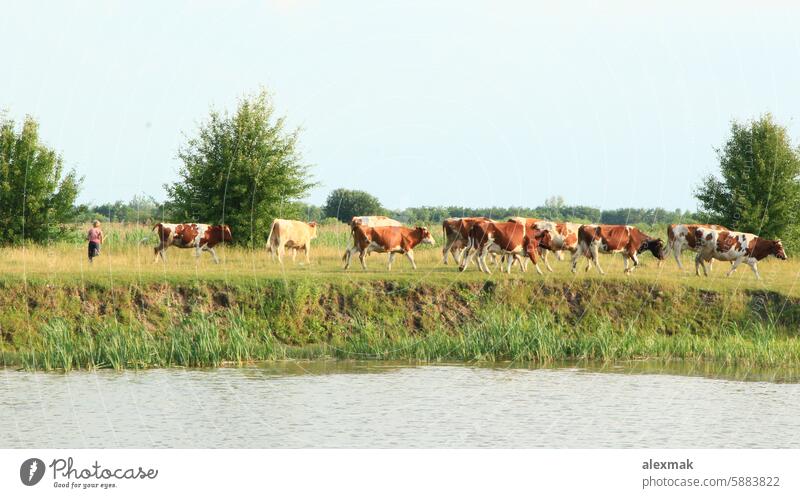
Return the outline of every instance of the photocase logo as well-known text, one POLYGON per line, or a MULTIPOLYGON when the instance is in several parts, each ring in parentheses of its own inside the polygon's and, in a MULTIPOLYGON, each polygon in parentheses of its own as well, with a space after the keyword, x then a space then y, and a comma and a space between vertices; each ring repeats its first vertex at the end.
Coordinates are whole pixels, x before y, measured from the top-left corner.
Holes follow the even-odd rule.
POLYGON ((23 484, 27 486, 32 486, 37 484, 41 480, 44 475, 45 469, 45 464, 41 459, 35 458, 30 458, 23 462, 20 468, 20 478, 23 484))

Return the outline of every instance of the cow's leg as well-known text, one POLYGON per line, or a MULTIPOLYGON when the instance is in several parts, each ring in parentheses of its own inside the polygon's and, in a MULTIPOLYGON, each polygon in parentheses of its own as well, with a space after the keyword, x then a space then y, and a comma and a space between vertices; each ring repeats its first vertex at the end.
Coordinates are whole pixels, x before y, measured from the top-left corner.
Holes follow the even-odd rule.
POLYGON ((413 250, 409 249, 405 254, 411 264, 413 269, 416 270, 417 268, 416 264, 414 259, 413 250))
MULTIPOLYGON (((516 260, 516 255, 508 254, 504 254, 504 255, 507 259, 507 268, 506 270, 509 275, 511 274, 511 270, 513 265, 516 260)), ((520 261, 520 265, 521 271, 525 272, 524 271, 523 267, 522 269, 522 264, 520 261)), ((502 267, 501 270, 502 272, 502 267)))
POLYGON ((757 264, 758 261, 754 258, 747 258, 746 262, 752 269, 756 276, 757 280, 760 280, 760 275, 758 271, 757 264))
MULTIPOLYGON (((599 251, 598 244, 592 244, 590 247, 591 256, 590 258, 602 276, 605 273, 601 266, 599 262, 599 251)), ((587 269, 588 272, 588 266, 587 269)))
POLYGON ((164 251, 165 253, 165 248, 163 244, 163 243, 158 246, 158 247, 154 248, 154 263, 158 262, 158 261, 159 255, 164 263, 165 262, 166 262, 165 256, 164 251))
POLYGON ((459 265, 459 271, 464 271, 467 267, 471 260, 474 256, 474 251, 473 250, 471 241, 468 241, 467 245, 463 249, 461 257, 461 261, 459 265))
POLYGON ((214 249, 215 248, 209 247, 204 248, 209 251, 211 254, 213 259, 216 264, 219 264, 220 262, 218 258, 214 249))
POLYGON ((277 257, 279 264, 283 265, 283 257, 285 253, 285 247, 282 241, 279 241, 279 243, 277 247, 277 257))
POLYGON ((684 270, 681 259, 682 245, 678 240, 673 245, 672 249, 673 255, 680 270, 684 270))
POLYGON ((445 238, 446 242, 444 245, 442 250, 443 262, 444 266, 448 264, 448 256, 451 251, 456 262, 458 265, 458 261, 453 250, 456 240, 448 241, 445 238))
POLYGON ((304 249, 305 259, 306 264, 309 265, 310 263, 310 241, 305 245, 304 249))
POLYGON ((388 270, 390 271, 395 258, 395 254, 394 252, 390 252, 388 256, 388 270))
POLYGON ((626 275, 630 273, 629 266, 628 268, 628 263, 629 255, 624 250, 622 253, 624 272, 626 275))
POLYGON ((632 273, 638 266, 639 265, 638 256, 635 250, 634 250, 630 256, 631 261, 632 259, 633 265, 631 269, 630 268, 630 273, 632 273))
POLYGON ((348 269, 350 265, 352 256, 354 252, 355 247, 348 247, 345 252, 343 256, 343 258, 345 261, 344 270, 348 269))
POLYGON ((520 257, 519 255, 515 254, 512 257, 514 258, 514 262, 518 263, 520 267, 520 268, 523 273, 527 271, 528 259, 520 257))
POLYGON ((555 256, 558 261, 563 261, 564 259, 563 252, 562 250, 559 250, 555 251, 555 256))
POLYGON ((456 244, 454 243, 451 247, 450 251, 456 263, 456 264, 460 265, 463 259, 466 248, 466 244, 464 247, 460 247, 462 243, 456 244))
POLYGON ((491 275, 491 271, 486 262, 486 257, 489 252, 488 249, 488 244, 484 247, 479 249, 479 253, 477 255, 477 262, 480 270, 491 275))
POLYGON ((696 275, 700 277, 698 265, 702 265, 704 276, 708 277, 708 271, 706 267, 706 258, 702 253, 698 253, 698 254, 695 261, 696 261, 696 275))
POLYGON ((359 258, 363 270, 366 270, 367 268, 365 261, 365 260, 367 253, 367 248, 365 248, 360 250, 359 254, 359 258))
POLYGON ((582 246, 579 246, 578 250, 573 253, 571 260, 571 269, 572 273, 576 273, 577 271, 577 266, 578 262, 583 255, 584 251, 582 246))
MULTIPOLYGON (((548 250, 543 250, 542 253, 542 259, 548 271, 552 273, 554 271, 550 265, 547 257, 549 252, 548 250)), ((562 260, 563 256, 559 257, 560 254, 561 256, 561 251, 557 251, 555 252, 557 259, 562 260)), ((538 267, 538 261, 537 263, 537 269, 538 267)))
POLYGON ((730 269, 727 273, 726 276, 730 276, 731 274, 735 272, 738 266, 744 259, 745 258, 739 257, 733 263, 733 264, 730 269))

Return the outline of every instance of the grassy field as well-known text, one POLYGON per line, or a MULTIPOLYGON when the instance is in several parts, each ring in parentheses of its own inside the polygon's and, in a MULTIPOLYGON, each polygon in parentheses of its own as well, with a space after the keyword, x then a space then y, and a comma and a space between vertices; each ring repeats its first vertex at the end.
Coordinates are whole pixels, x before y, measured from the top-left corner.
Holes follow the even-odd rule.
POLYGON ((601 255, 601 264, 608 274, 602 277, 593 269, 586 274, 584 259, 577 274, 571 274, 568 258, 558 262, 550 255, 551 265, 555 272, 540 276, 531 268, 523 275, 516 266, 511 276, 493 270, 493 275, 481 274, 474 263, 461 274, 452 260, 445 266, 441 260, 441 228, 433 226, 432 231, 437 240, 437 246, 419 246, 415 252, 418 269, 414 272, 405 257, 399 255, 391 272, 386 269, 387 255, 373 254, 367 258, 368 271, 362 270, 356 256, 348 271, 343 271, 341 258, 350 236, 346 225, 320 227, 320 235, 312 247, 310 265, 303 264, 302 252, 294 264, 288 256, 282 265, 272 262, 266 250, 251 250, 228 246, 217 249, 223 264, 215 265, 207 253, 196 261, 193 251, 172 248, 167 251, 167 262, 154 262, 153 251, 155 236, 145 227, 103 226, 107 236, 101 255, 91 267, 86 260, 86 245, 80 241, 22 248, 3 248, 4 256, 0 262, 0 279, 7 281, 28 281, 60 283, 101 282, 118 284, 158 282, 201 282, 205 281, 254 282, 279 278, 311 278, 323 282, 393 280, 408 282, 416 281, 442 284, 491 280, 519 280, 550 283, 589 280, 681 285, 720 292, 742 289, 769 291, 793 297, 800 297, 800 260, 780 261, 770 258, 758 264, 763 280, 757 281, 749 267, 743 264, 733 276, 724 277, 729 263, 716 262, 709 278, 694 276, 693 253, 686 251, 683 256, 684 271, 679 270, 671 255, 660 268, 656 260, 648 253, 640 257, 641 266, 630 276, 623 275, 621 255, 601 255))
POLYGON ((603 256, 606 277, 595 272, 571 274, 568 261, 553 261, 554 273, 481 274, 474 265, 463 273, 441 263, 441 245, 417 251, 418 271, 412 271, 407 260, 398 258, 391 273, 386 270, 386 255, 370 255, 366 272, 356 265, 343 272, 340 259, 349 235, 345 225, 322 228, 309 264, 273 263, 267 253, 226 246, 218 251, 223 263, 216 266, 207 253, 197 262, 190 250, 169 249, 167 263, 153 263, 154 238, 145 227, 107 226, 102 256, 89 267, 81 240, 45 246, 5 249, 0 269, 0 353, 4 364, 36 369, 133 368, 180 365, 207 366, 267 359, 331 357, 369 359, 549 362, 567 359, 612 361, 648 358, 711 361, 722 364, 795 368, 800 360, 800 295, 796 285, 800 263, 769 260, 760 264, 760 282, 746 266, 728 279, 723 274, 728 264, 717 263, 710 278, 695 277, 690 253, 683 259, 688 269, 682 273, 670 259, 660 268, 649 254, 632 276, 623 276, 621 257, 603 256))

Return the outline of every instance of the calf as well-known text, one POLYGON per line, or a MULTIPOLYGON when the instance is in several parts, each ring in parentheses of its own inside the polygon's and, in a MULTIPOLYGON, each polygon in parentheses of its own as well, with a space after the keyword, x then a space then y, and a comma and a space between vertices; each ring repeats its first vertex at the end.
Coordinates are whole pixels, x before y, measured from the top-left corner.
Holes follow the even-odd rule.
POLYGON ((442 251, 443 259, 443 264, 448 264, 448 254, 452 254, 453 258, 459 265, 461 261, 460 256, 466 248, 471 227, 478 221, 485 221, 489 222, 494 221, 489 218, 483 217, 465 217, 463 218, 448 218, 442 221, 443 237, 444 242, 442 251))
POLYGON ((577 271, 577 263, 581 256, 587 256, 594 263, 601 274, 605 274, 599 263, 599 253, 616 253, 621 252, 623 257, 625 274, 631 273, 638 265, 638 259, 637 255, 645 251, 650 250, 654 256, 660 260, 665 258, 664 245, 662 239, 654 239, 633 226, 621 225, 582 225, 578 232, 578 247, 572 258, 572 269, 573 273, 577 271), (628 268, 628 259, 633 260, 633 268, 628 268))
POLYGON ((169 223, 158 223, 153 227, 159 238, 159 245, 154 250, 156 263, 159 257, 166 263, 165 251, 170 246, 181 248, 195 248, 195 257, 199 258, 202 251, 210 252, 216 264, 220 262, 213 247, 222 242, 232 242, 232 234, 228 225, 211 225, 192 223, 175 224, 169 223))
POLYGON ((542 273, 536 258, 538 247, 537 234, 533 227, 511 221, 513 222, 478 222, 473 225, 469 234, 469 243, 459 268, 460 271, 464 271, 475 254, 477 254, 477 263, 480 271, 492 274, 485 260, 486 255, 491 251, 507 256, 506 270, 509 274, 514 260, 527 255, 535 266, 538 273, 542 273))
POLYGON ((561 259, 561 251, 568 251, 573 254, 578 250, 578 231, 581 225, 576 223, 571 223, 567 222, 557 223, 544 220, 533 223, 533 228, 541 232, 542 236, 538 241, 544 263, 549 271, 554 272, 547 259, 547 252, 551 251, 555 253, 558 259, 561 259))
MULTIPOLYGON (((403 227, 366 227, 358 224, 353 230, 355 246, 359 253, 359 258, 363 269, 366 269, 365 258, 370 252, 389 253, 388 269, 390 270, 396 253, 405 254, 411 263, 413 268, 416 269, 413 253, 413 249, 420 243, 436 244, 427 227, 417 227, 413 228, 403 227)), ((348 270, 353 252, 349 248, 342 257, 345 262, 344 270, 348 270)))
POLYGON ((297 251, 304 250, 306 264, 310 264, 310 258, 309 254, 311 241, 317 237, 317 226, 316 222, 307 223, 303 221, 276 219, 271 226, 267 244, 267 249, 271 254, 273 262, 277 254, 278 262, 282 263, 282 256, 287 248, 293 250, 292 261, 295 262, 297 251))
POLYGON ((700 224, 670 224, 667 229, 667 252, 671 251, 679 268, 684 270, 680 257, 683 249, 688 248, 695 252, 699 251, 700 247, 695 236, 695 231, 699 228, 704 228, 728 231, 728 229, 720 225, 700 224))
POLYGON ((714 259, 722 261, 732 261, 732 266, 725 276, 730 276, 742 262, 748 264, 752 269, 757 279, 761 279, 757 267, 757 262, 769 256, 774 256, 779 259, 786 260, 787 256, 780 240, 770 240, 748 233, 702 227, 698 227, 695 231, 695 237, 701 247, 695 259, 696 276, 699 275, 699 268, 702 264, 704 275, 708 276, 705 263, 714 259))

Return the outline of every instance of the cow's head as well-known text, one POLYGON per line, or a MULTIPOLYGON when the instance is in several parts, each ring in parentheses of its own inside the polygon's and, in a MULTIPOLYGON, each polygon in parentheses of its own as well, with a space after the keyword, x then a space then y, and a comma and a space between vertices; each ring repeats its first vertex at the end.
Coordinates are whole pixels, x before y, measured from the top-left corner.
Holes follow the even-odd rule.
POLYGON ((663 240, 659 238, 660 239, 649 239, 643 242, 638 251, 639 254, 648 250, 653 254, 653 256, 660 260, 664 260, 666 258, 665 247, 663 240))
POLYGON ((317 227, 318 225, 316 221, 313 221, 309 223, 308 224, 311 229, 310 234, 310 238, 313 239, 317 237, 317 227))
POLYGON ((221 237, 222 241, 227 242, 233 242, 232 233, 230 227, 227 225, 221 225, 217 227, 215 227, 219 229, 221 233, 221 237))
POLYGON ((772 254, 777 258, 782 260, 786 260, 787 256, 783 246, 781 240, 776 240, 773 245, 772 254))
POLYGON ((525 252, 535 266, 537 263, 537 256, 540 252, 540 239, 548 235, 548 230, 543 232, 538 230, 531 230, 525 238, 524 245, 525 243, 525 252))
POLYGON ((427 227, 416 227, 416 229, 420 234, 421 241, 419 242, 426 244, 435 245, 435 240, 430 232, 427 227))
POLYGON ((552 245, 553 238, 550 230, 545 230, 533 229, 533 236, 538 242, 538 246, 545 249, 551 249, 552 245))

